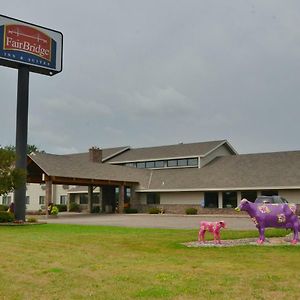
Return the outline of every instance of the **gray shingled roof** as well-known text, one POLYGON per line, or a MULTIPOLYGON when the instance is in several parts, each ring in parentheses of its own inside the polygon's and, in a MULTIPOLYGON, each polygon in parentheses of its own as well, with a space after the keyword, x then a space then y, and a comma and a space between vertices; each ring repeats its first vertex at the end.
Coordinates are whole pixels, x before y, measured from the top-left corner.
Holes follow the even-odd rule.
POLYGON ((88 156, 84 154, 76 155, 58 155, 43 153, 39 153, 28 156, 49 176, 64 177, 86 179, 106 180, 117 181, 123 181, 135 183, 139 182, 141 187, 147 187, 151 170, 142 169, 144 170, 132 168, 112 165, 104 163, 97 163, 89 161, 88 156))
POLYGON ((153 160, 171 158, 177 158, 188 157, 203 156, 218 147, 225 143, 226 143, 232 152, 235 153, 235 151, 229 144, 226 140, 222 140, 218 141, 214 141, 184 144, 183 143, 172 145, 152 147, 138 148, 132 148, 113 158, 107 161, 111 163, 122 162, 129 162, 147 160, 153 160))
POLYGON ((153 170, 153 172, 148 190, 159 190, 163 191, 172 190, 198 190, 221 189, 238 189, 255 188, 259 187, 264 188, 287 188, 300 187, 300 151, 294 151, 290 152, 282 152, 268 153, 252 154, 228 156, 218 157, 204 167, 199 169, 195 168, 153 170))
MULTIPOLYGON (((108 160, 110 158, 129 149, 131 147, 127 146, 123 146, 121 147, 107 148, 103 148, 102 151, 102 161, 108 160)), ((77 157, 86 160, 90 159, 89 158, 89 152, 83 152, 85 153, 80 153, 68 154, 68 156, 70 156, 77 157)))
MULTIPOLYGON (((89 161, 88 153, 65 155, 57 155, 42 153, 35 154, 30 156, 35 163, 49 176, 53 176, 88 179, 120 181, 139 183, 138 191, 162 191, 207 190, 266 188, 300 188, 300 151, 292 151, 288 152, 282 152, 251 154, 237 155, 217 157, 202 168, 163 169, 157 170, 138 169, 134 168, 112 165, 108 163, 94 163, 89 161)), ((130 150, 121 155, 132 152, 130 150)), ((147 151, 140 150, 145 154, 147 151)), ((211 144, 209 149, 213 149, 211 144)))

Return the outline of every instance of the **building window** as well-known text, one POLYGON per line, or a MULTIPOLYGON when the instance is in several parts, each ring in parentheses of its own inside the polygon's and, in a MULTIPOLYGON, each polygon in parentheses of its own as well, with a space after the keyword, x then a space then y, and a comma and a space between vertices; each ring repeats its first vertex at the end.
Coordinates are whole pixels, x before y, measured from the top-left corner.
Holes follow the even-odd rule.
POLYGON ((45 203, 45 196, 39 196, 39 203, 40 205, 44 205, 45 203))
POLYGON ((145 167, 145 162, 137 162, 136 167, 139 168, 145 168, 146 166, 145 167))
POLYGON ((187 160, 188 162, 188 166, 198 166, 198 158, 191 158, 187 160))
POLYGON ((181 167, 189 165, 188 164, 188 163, 187 159, 179 159, 178 162, 178 166, 182 166, 181 167))
POLYGON ((253 202, 254 202, 257 197, 257 191, 241 191, 241 197, 242 199, 246 198, 248 201, 253 202))
POLYGON ((84 194, 81 194, 80 197, 80 204, 88 204, 88 195, 84 194))
POLYGON ((176 160, 168 160, 167 162, 167 166, 170 167, 176 167, 177 166, 177 162, 179 161, 176 160))
POLYGON ((164 161, 155 161, 155 168, 163 168, 164 166, 164 161))
POLYGON ((154 161, 149 161, 147 162, 146 163, 146 168, 154 168, 155 166, 155 165, 154 161))
POLYGON ((132 162, 128 163, 126 163, 125 166, 130 167, 135 167, 136 169, 136 163, 132 162))
POLYGON ((98 193, 94 193, 92 199, 92 203, 95 204, 99 204, 100 202, 100 194, 98 193))
POLYGON ((223 192, 223 207, 226 208, 235 208, 237 205, 237 192, 233 191, 229 191, 227 192, 223 192))
POLYGON ((60 204, 65 205, 67 204, 67 195, 61 195, 60 198, 60 204))
POLYGON ((147 204, 160 204, 160 194, 158 193, 148 193, 147 196, 147 204))
POLYGON ((218 208, 218 192, 205 192, 204 195, 204 207, 207 208, 218 208))
POLYGON ((29 205, 30 203, 30 196, 26 196, 26 204, 29 205))
POLYGON ((9 205, 11 202, 11 196, 3 195, 2 198, 2 204, 5 205, 9 205))

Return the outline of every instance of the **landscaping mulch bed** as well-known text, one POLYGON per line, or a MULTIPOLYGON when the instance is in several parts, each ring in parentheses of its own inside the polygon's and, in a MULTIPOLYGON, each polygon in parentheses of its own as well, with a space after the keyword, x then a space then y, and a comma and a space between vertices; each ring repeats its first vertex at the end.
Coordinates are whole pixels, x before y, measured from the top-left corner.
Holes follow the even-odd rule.
POLYGON ((247 245, 264 246, 280 246, 285 245, 296 246, 300 246, 300 242, 299 242, 295 245, 291 243, 291 236, 289 235, 285 237, 283 237, 266 238, 265 242, 262 244, 257 244, 257 238, 249 238, 230 240, 223 240, 222 239, 221 244, 216 244, 215 245, 213 241, 207 241, 203 243, 196 241, 189 242, 181 244, 184 245, 188 247, 230 247, 247 245))

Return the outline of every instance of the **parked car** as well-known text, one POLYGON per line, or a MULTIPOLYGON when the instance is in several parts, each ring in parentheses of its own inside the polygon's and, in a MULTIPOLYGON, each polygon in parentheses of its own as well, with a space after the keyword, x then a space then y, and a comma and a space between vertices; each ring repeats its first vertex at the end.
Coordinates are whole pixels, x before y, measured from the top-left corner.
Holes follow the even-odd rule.
POLYGON ((288 203, 288 201, 284 198, 280 196, 274 195, 272 196, 258 196, 254 202, 255 203, 264 203, 277 204, 288 203))

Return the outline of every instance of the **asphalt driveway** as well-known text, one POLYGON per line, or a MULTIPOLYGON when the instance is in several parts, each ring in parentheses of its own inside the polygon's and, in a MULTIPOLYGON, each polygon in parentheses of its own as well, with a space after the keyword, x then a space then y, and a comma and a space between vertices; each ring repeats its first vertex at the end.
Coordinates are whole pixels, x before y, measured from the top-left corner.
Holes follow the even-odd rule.
MULTIPOLYGON (((57 218, 48 217, 47 223, 60 224, 69 224, 92 225, 104 225, 113 226, 132 227, 151 228, 198 229, 201 220, 212 221, 225 220, 228 229, 240 230, 255 229, 255 226, 249 217, 244 215, 239 216, 217 215, 214 216, 210 215, 181 215, 167 214, 161 215, 139 214, 88 214, 60 213, 57 218)), ((45 216, 41 219, 45 220, 45 216)))

